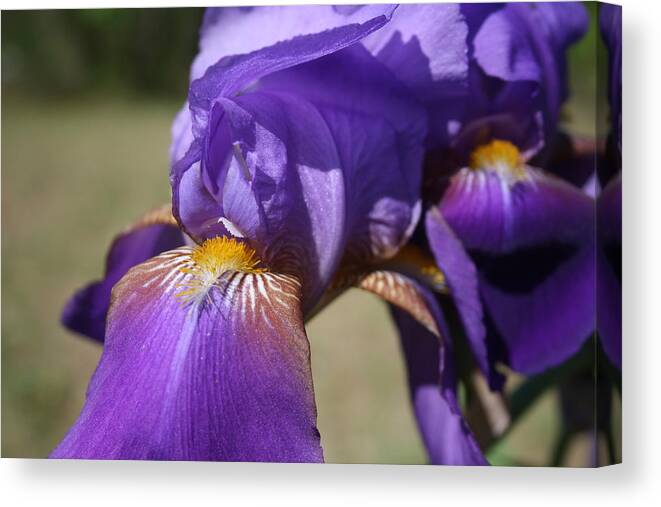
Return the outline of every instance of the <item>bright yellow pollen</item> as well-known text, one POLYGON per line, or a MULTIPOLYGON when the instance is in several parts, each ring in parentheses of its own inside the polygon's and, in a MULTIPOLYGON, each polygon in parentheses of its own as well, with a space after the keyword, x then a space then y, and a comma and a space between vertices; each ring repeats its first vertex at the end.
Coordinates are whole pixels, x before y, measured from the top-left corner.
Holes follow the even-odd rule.
POLYGON ((500 172, 505 171, 518 178, 525 176, 524 160, 520 152, 515 145, 508 141, 502 140, 494 140, 489 143, 478 147, 470 154, 470 168, 474 170, 489 169, 500 172))
POLYGON ((177 294, 185 300, 193 299, 200 295, 205 295, 208 290, 217 284, 219 278, 227 272, 261 273, 267 270, 260 266, 261 262, 254 249, 244 242, 232 238, 222 237, 215 237, 205 241, 196 247, 191 254, 192 266, 185 267, 181 270, 194 276, 182 286, 183 290, 177 294))
POLYGON ((245 243, 232 238, 224 237, 214 237, 205 241, 194 249, 191 256, 196 268, 211 273, 216 273, 219 275, 227 271, 256 272, 262 272, 265 270, 257 267, 260 263, 255 250, 245 243))

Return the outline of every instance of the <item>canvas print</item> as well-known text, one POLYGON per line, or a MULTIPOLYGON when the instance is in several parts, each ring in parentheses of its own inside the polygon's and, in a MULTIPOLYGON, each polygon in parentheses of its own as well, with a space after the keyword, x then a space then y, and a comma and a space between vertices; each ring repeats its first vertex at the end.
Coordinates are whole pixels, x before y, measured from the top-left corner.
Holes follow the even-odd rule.
POLYGON ((622 47, 620 6, 591 2, 524 2, 219 7, 206 9, 122 9, 2 11, 2 456, 62 459, 542 466, 601 466, 621 462, 621 297, 622 47))

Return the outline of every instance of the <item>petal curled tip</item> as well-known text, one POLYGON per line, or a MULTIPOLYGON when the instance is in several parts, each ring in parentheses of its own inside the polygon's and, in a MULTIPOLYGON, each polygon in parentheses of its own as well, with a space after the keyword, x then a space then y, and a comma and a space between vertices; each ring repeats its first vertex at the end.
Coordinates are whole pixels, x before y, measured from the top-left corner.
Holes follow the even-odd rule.
POLYGON ((414 319, 437 338, 442 339, 444 330, 440 328, 434 315, 419 285, 414 281, 400 273, 378 270, 370 273, 360 279, 355 286, 376 295, 385 301, 405 311, 414 319))

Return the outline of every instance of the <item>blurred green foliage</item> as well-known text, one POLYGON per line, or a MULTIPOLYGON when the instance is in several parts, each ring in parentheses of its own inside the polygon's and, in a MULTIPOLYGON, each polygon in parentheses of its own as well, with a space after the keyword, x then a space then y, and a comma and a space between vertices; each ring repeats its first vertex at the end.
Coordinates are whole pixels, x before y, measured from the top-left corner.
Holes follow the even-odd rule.
POLYGON ((112 88, 134 93, 164 94, 184 97, 188 82, 188 70, 197 49, 198 31, 204 10, 193 8, 169 9, 105 9, 71 10, 7 11, 2 12, 2 66, 3 86, 46 95, 63 95, 112 88))

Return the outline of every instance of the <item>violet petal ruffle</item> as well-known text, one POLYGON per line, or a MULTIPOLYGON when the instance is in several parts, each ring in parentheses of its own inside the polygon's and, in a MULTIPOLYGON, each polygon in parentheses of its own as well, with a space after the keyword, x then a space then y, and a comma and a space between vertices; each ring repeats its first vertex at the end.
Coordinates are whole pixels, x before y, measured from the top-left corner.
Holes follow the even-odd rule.
POLYGON ((353 25, 363 25, 381 17, 389 19, 397 7, 393 5, 368 5, 348 11, 329 5, 297 5, 295 6, 273 6, 222 8, 210 8, 206 10, 200 35, 200 51, 193 63, 191 71, 191 78, 196 79, 202 76, 209 67, 225 56, 249 53, 295 37, 318 34, 337 28, 353 25))

